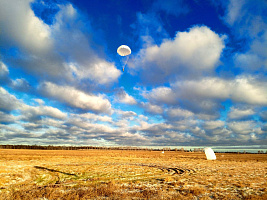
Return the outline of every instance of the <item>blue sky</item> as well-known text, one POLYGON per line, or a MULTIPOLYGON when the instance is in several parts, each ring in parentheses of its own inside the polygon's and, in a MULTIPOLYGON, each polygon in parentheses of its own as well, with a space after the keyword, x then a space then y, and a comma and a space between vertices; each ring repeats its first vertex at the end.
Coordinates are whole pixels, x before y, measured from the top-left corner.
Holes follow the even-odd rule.
POLYGON ((0 144, 76 145, 118 146, 122 145, 139 146, 193 146, 248 147, 267 148, 267 13, 267 3, 263 0, 200 1, 196 0, 145 1, 133 0, 116 1, 111 0, 101 1, 57 0, 0 0, 0 144), (117 54, 117 48, 123 44, 129 46, 132 51, 124 71, 121 71, 126 59, 117 54))

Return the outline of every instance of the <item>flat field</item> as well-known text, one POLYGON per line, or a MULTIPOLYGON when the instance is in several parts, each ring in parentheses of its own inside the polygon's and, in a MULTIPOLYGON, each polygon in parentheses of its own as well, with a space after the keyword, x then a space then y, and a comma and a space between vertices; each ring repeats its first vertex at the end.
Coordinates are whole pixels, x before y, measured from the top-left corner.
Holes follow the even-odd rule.
POLYGON ((38 199, 42 200, 53 199, 155 199, 257 199, 267 199, 267 154, 244 154, 216 153, 217 160, 211 161, 206 160, 204 153, 182 152, 167 151, 163 154, 157 151, 100 150, 16 150, 0 149, 0 199, 8 200, 11 199, 38 199))

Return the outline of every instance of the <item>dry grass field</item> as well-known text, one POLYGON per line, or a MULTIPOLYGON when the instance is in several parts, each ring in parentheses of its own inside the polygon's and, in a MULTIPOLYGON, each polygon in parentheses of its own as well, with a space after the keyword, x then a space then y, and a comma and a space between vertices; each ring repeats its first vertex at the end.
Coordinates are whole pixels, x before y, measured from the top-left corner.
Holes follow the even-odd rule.
POLYGON ((154 151, 98 150, 78 150, 72 151, 62 150, 16 150, 0 149, 0 199, 6 200, 33 199, 45 200, 58 199, 158 199, 267 199, 267 154, 230 154, 216 153, 217 160, 213 161, 206 160, 204 153, 183 152, 167 152, 163 153, 154 151))

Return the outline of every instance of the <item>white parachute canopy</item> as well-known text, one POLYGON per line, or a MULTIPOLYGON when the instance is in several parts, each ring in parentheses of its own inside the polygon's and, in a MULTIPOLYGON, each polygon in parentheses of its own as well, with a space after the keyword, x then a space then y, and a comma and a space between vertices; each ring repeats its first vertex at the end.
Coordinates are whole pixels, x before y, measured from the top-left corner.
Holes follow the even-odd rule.
POLYGON ((120 56, 126 56, 131 54, 131 50, 130 47, 129 47, 126 45, 120 45, 122 46, 118 47, 117 52, 120 56))
POLYGON ((214 152, 211 148, 206 147, 205 149, 204 147, 204 149, 206 156, 207 160, 216 160, 216 156, 214 152))
POLYGON ((119 55, 124 57, 126 56, 127 58, 125 62, 124 61, 123 70, 124 72, 124 67, 125 67, 129 58, 129 57, 127 56, 131 54, 131 50, 129 46, 125 45, 122 45, 118 47, 117 52, 119 55))

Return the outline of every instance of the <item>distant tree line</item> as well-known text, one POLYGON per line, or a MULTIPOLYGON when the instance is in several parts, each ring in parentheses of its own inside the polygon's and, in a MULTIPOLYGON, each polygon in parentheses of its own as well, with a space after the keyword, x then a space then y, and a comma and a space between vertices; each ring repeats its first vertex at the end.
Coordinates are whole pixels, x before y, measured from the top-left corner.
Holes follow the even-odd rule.
MULTIPOLYGON (((183 148, 178 149, 176 148, 173 149, 169 148, 151 148, 135 147, 129 146, 117 147, 89 146, 58 146, 50 145, 46 146, 36 145, 0 145, 0 149, 27 149, 46 150, 90 150, 94 149, 105 150, 138 150, 157 151, 175 151, 188 152, 193 150, 186 150, 183 148)), ((199 149, 195 149, 192 151, 197 152, 201 152, 204 150, 200 148, 199 149)))
MULTIPOLYGON (((183 148, 172 148, 166 147, 158 148, 154 148, 134 147, 130 146, 114 147, 94 146, 58 146, 50 145, 46 146, 38 145, 0 145, 0 149, 27 149, 46 150, 91 150, 95 149, 104 150, 137 150, 156 151, 167 151, 186 152, 204 152, 204 149, 202 148, 196 148, 188 150, 187 150, 183 148)), ((239 153, 248 154, 248 152, 244 151, 242 152, 220 152, 223 153, 239 153)), ((264 151, 260 150, 256 153, 260 154, 264 154, 264 151)), ((265 153, 267 154, 267 150, 265 153)), ((217 153, 219 152, 214 152, 217 153)))

